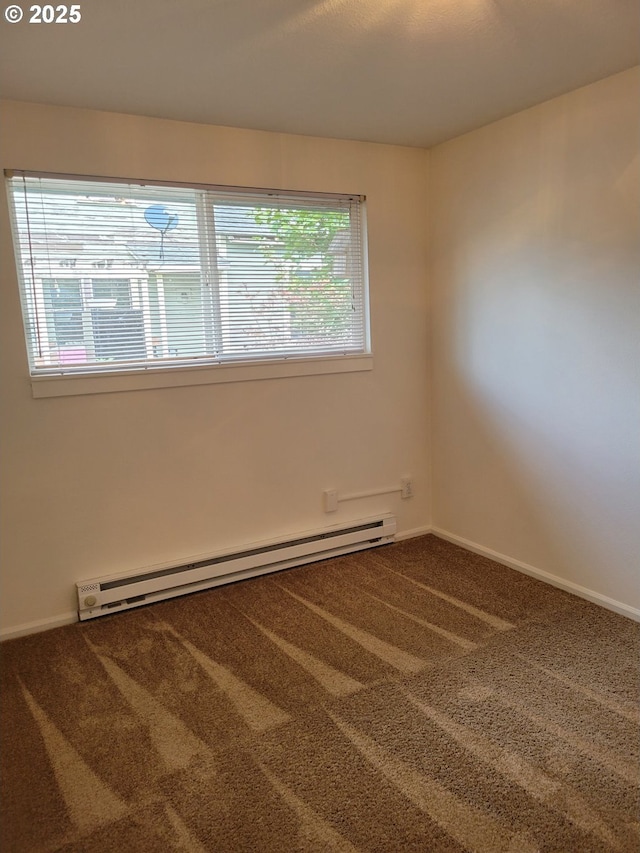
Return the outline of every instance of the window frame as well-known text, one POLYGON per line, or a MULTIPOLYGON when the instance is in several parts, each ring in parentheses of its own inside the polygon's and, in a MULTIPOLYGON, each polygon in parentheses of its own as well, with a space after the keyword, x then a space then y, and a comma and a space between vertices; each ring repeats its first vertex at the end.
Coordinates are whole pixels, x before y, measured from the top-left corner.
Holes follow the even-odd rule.
MULTIPOLYGON (((359 248, 362 277, 362 351, 325 351, 270 355, 258 354, 218 358, 214 355, 191 361, 187 357, 171 361, 140 363, 136 365, 98 369, 93 365, 72 369, 49 367, 34 373, 29 354, 29 368, 32 395, 37 398, 234 382, 301 376, 367 371, 373 368, 371 341, 366 214, 366 199, 363 195, 296 191, 157 180, 38 172, 22 170, 4 170, 10 204, 12 233, 24 324, 25 343, 28 355, 31 351, 28 336, 29 313, 25 302, 27 290, 22 263, 18 256, 20 243, 11 197, 14 191, 9 180, 24 177, 68 181, 71 189, 75 182, 111 183, 156 188, 184 189, 195 192, 196 205, 202 205, 200 217, 214 216, 207 210, 208 198, 205 192, 220 197, 246 197, 268 200, 270 196, 281 201, 356 201, 359 209, 357 220, 350 218, 350 228, 359 230, 354 245, 359 248)), ((207 263, 211 269, 211 239, 215 240, 215 224, 203 234, 198 228, 199 251, 208 257, 207 263)), ((123 274, 105 270, 105 275, 95 274, 97 282, 104 276, 105 282, 124 278, 123 274)), ((57 281, 53 270, 45 278, 57 281)), ((69 270, 69 279, 76 278, 75 271, 69 270)), ((130 289, 135 281, 132 277, 129 282, 130 289)), ((215 323, 221 318, 218 310, 215 323)))

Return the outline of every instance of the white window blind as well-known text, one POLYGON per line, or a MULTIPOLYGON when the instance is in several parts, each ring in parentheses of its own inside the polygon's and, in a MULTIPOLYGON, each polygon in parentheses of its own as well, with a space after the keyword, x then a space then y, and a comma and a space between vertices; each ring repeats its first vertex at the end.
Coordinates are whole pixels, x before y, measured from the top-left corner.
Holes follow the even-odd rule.
POLYGON ((31 375, 94 373, 253 361, 360 354, 368 351, 365 256, 361 197, 305 194, 195 186, 133 183, 12 172, 7 179, 31 375))

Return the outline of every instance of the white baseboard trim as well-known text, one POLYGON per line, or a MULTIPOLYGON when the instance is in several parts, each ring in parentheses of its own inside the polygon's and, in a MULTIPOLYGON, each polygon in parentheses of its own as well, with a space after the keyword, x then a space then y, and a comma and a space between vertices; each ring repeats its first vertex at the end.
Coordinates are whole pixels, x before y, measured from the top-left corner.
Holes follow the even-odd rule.
POLYGON ((419 527, 397 533, 395 537, 396 541, 400 541, 421 536, 426 535, 433 532, 430 525, 419 527))
POLYGON ((636 621, 640 621, 640 609, 635 608, 545 571, 482 546, 437 527, 432 527, 430 532, 440 538, 450 542, 470 551, 486 557, 506 566, 583 598, 636 621))
POLYGON ((0 630, 0 641, 7 640, 52 629, 66 625, 72 624, 79 621, 77 612, 70 613, 22 624, 11 628, 0 630))

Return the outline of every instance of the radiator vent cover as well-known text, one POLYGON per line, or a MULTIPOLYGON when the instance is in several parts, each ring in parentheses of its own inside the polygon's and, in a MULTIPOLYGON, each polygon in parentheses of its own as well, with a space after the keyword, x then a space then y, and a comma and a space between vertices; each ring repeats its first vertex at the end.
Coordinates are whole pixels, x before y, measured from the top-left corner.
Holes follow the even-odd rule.
POLYGON ((393 542, 396 530, 395 517, 389 513, 378 517, 364 519, 315 531, 309 531, 288 539, 259 542, 240 549, 207 556, 201 555, 178 564, 161 564, 125 573, 77 582, 79 619, 83 621, 120 610, 124 610, 231 582, 393 542))

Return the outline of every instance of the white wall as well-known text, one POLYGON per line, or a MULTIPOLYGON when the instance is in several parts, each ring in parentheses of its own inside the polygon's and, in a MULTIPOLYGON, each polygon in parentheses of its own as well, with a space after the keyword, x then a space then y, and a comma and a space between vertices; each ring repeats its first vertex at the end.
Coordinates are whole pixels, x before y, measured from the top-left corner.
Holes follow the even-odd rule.
POLYGON ((271 134, 80 110, 4 102, 0 116, 1 168, 307 190, 360 193, 367 195, 374 370, 367 372, 45 399, 32 399, 6 205, 1 203, 0 350, 2 400, 1 501, 2 593, 0 627, 6 635, 28 623, 53 624, 73 614, 75 581, 211 551, 389 510, 397 513, 400 532, 423 528, 429 521, 426 205, 427 153, 416 149, 271 134), (324 515, 320 495, 326 487, 351 492, 398 484, 406 473, 415 479, 415 498, 401 501, 399 496, 378 497, 342 504, 338 513, 324 515))
POLYGON ((638 251, 639 69, 632 69, 438 146, 431 151, 433 347, 433 527, 479 546, 631 607, 640 607, 640 299, 638 251))

